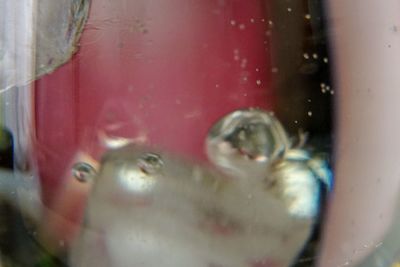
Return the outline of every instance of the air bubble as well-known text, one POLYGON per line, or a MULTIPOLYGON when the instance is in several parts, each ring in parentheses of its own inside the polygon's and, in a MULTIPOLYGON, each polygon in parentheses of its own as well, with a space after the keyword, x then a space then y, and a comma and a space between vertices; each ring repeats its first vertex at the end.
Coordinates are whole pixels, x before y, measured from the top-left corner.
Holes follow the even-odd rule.
POLYGON ((83 182, 87 182, 95 176, 96 176, 97 173, 93 166, 90 165, 90 164, 83 162, 79 162, 75 164, 74 164, 72 168, 72 174, 78 181, 83 182))

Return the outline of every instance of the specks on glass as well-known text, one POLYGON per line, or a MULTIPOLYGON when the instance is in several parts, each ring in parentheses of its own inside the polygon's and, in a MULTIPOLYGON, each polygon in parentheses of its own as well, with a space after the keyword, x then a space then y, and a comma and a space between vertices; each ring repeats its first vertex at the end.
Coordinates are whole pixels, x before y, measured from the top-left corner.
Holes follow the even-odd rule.
POLYGON ((241 64, 240 67, 244 69, 245 67, 246 69, 247 63, 248 62, 246 58, 244 58, 241 60, 241 64))
POLYGON ((85 162, 77 162, 79 163, 75 163, 72 167, 72 173, 73 177, 77 179, 80 182, 87 182, 94 177, 97 173, 94 167, 89 164, 85 162))
POLYGON ((159 173, 162 169, 164 163, 160 155, 153 153, 149 153, 142 155, 138 160, 138 166, 142 172, 146 173, 147 174, 152 174, 159 173))

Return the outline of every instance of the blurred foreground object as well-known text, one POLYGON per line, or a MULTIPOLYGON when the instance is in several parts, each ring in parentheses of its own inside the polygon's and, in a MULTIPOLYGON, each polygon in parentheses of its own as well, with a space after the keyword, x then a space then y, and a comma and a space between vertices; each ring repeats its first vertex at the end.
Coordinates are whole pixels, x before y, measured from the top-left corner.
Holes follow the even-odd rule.
MULTIPOLYGON (((321 182, 331 178, 329 170, 321 171, 325 168, 324 161, 313 160, 305 150, 290 148, 279 157, 270 161, 262 161, 263 168, 247 168, 245 164, 240 165, 243 169, 224 175, 211 168, 193 163, 149 147, 129 145, 109 152, 103 158, 99 172, 89 197, 84 226, 71 252, 71 266, 77 267, 88 266, 132 266, 155 267, 160 265, 178 267, 184 266, 203 267, 215 266, 228 267, 289 266, 297 257, 310 235, 319 211, 319 197, 321 193, 321 182), (258 171, 264 168, 263 175, 258 171)), ((257 151, 265 151, 262 147, 271 147, 271 143, 283 141, 270 132, 276 129, 284 130, 279 122, 268 113, 258 110, 239 111, 239 129, 232 132, 238 135, 243 142, 234 142, 234 149, 241 151, 242 144, 257 151), (258 125, 249 125, 245 123, 253 115, 258 125), (266 120, 256 120, 260 116, 266 120), (248 131, 243 134, 240 129, 248 131)), ((250 162, 255 159, 244 156, 240 161, 250 162)), ((211 129, 211 136, 217 133, 211 129)), ((219 168, 219 161, 213 163, 219 168)), ((230 146, 229 142, 221 147, 230 146)), ((230 119, 229 115, 222 120, 230 119)))

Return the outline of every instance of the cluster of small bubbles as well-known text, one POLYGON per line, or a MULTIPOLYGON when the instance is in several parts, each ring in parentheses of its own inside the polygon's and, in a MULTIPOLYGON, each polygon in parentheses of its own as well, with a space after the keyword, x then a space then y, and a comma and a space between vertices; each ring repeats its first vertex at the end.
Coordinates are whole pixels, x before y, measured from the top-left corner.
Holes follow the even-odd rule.
POLYGON ((311 19, 311 15, 309 14, 307 14, 303 17, 306 17, 304 18, 308 20, 311 19))
POLYGON ((97 173, 93 166, 85 162, 77 162, 79 163, 75 163, 72 167, 72 175, 80 182, 87 182, 94 177, 97 173))
POLYGON ((334 92, 329 85, 327 85, 324 83, 320 83, 321 91, 321 92, 325 94, 326 93, 330 93, 332 96, 334 93, 334 92))

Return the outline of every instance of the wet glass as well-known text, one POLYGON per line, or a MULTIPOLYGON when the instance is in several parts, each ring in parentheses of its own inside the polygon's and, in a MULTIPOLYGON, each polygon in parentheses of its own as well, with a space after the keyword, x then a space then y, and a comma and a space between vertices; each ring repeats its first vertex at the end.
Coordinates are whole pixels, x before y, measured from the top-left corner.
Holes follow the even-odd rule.
POLYGON ((397 83, 384 75, 387 62, 400 63, 391 51, 397 48, 394 0, 386 6, 327 1, 150 0, 17 0, 12 2, 0 2, 0 262, 0 266, 60 266, 209 267, 396 266, 398 246, 393 211, 375 203, 373 212, 362 212, 367 194, 387 192, 394 199, 396 194, 383 189, 398 186, 382 179, 384 175, 397 169, 388 163, 397 144, 374 146, 376 139, 385 144, 398 130, 373 112, 391 102, 372 85, 392 86, 397 83), (359 237, 371 223, 362 224, 368 217, 383 230, 359 237), (363 187, 359 180, 374 175, 374 186, 363 187), (361 27, 365 25, 382 25, 370 29, 372 37, 361 27), (383 70, 375 68, 373 58, 383 70), (367 122, 381 126, 373 129, 367 122), (388 155, 376 160, 376 154, 388 155))

